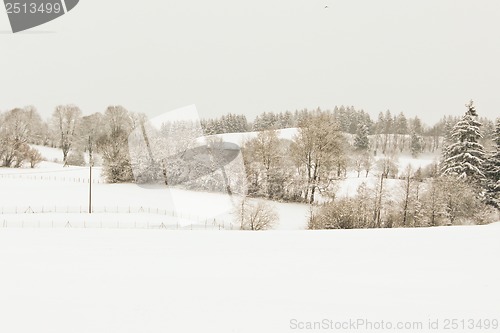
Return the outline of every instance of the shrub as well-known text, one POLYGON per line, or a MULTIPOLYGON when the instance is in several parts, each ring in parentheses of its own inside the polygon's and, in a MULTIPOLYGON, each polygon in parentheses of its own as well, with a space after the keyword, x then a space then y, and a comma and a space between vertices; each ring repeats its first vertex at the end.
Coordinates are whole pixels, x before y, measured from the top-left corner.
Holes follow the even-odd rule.
POLYGON ((247 200, 243 200, 238 211, 238 218, 240 221, 242 230, 265 230, 270 229, 277 223, 278 219, 278 215, 273 207, 267 203, 260 201, 253 203, 248 202, 247 200))
POLYGON ((68 156, 66 162, 67 165, 78 166, 85 166, 86 164, 83 152, 70 152, 68 156))

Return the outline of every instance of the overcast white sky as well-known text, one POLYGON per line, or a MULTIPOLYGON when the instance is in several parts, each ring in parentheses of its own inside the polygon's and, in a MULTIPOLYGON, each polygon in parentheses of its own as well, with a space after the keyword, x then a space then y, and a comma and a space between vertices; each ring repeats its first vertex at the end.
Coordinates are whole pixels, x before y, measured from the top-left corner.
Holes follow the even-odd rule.
POLYGON ((411 116, 418 115, 429 124, 446 114, 462 115, 465 110, 464 104, 471 98, 475 100, 479 114, 493 118, 500 115, 500 1, 496 0, 406 0, 254 0, 245 2, 225 0, 81 0, 78 6, 63 17, 25 33, 11 34, 6 11, 0 9, 0 111, 33 103, 44 116, 49 116, 56 104, 71 103, 79 105, 85 113, 103 111, 109 104, 121 104, 130 110, 153 116, 186 105, 195 104, 201 116, 213 116, 229 112, 244 113, 250 118, 264 111, 281 111, 315 107, 332 108, 336 105, 351 105, 365 110, 375 117, 381 111, 404 112, 411 116))

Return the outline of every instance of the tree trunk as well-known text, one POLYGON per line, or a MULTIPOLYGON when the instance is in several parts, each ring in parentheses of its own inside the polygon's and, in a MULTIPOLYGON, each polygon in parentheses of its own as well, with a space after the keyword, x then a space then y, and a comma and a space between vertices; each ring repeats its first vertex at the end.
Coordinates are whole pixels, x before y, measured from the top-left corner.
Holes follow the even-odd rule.
POLYGON ((382 195, 383 189, 383 183, 384 175, 382 172, 380 180, 380 187, 378 195, 376 199, 377 200, 376 202, 374 216, 374 221, 375 225, 379 228, 381 227, 381 218, 380 220, 381 212, 382 195))
POLYGON ((406 227, 407 225, 408 206, 409 197, 410 187, 410 174, 408 171, 408 174, 406 178, 405 191, 405 197, 403 213, 403 226, 406 227))

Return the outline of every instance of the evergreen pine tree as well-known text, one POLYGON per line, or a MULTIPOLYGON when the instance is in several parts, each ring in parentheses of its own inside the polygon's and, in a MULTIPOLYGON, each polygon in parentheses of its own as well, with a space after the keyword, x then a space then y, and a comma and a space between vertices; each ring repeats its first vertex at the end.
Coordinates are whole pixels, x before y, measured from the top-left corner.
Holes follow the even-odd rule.
POLYGON ((445 125, 444 126, 444 143, 443 141, 444 148, 453 143, 452 133, 453 129, 453 125, 451 121, 446 121, 445 125))
POLYGON ((488 156, 485 162, 485 169, 484 167, 486 177, 485 181, 486 189, 486 202, 500 209, 500 117, 496 121, 495 131, 493 135, 494 149, 488 156))
POLYGON ((459 178, 474 181, 478 181, 484 178, 483 168, 484 156, 485 155, 483 146, 477 141, 482 137, 480 131, 481 124, 477 119, 477 113, 472 101, 466 105, 467 109, 466 113, 462 118, 453 128, 451 135, 452 142, 444 149, 443 156, 443 161, 441 171, 443 175, 453 175, 459 178))
POLYGON ((364 151, 368 150, 369 146, 369 137, 368 139, 369 130, 367 126, 363 124, 359 124, 358 127, 354 141, 354 145, 355 149, 360 151, 364 151))
POLYGON ((413 157, 416 157, 422 152, 423 148, 423 140, 421 136, 417 135, 417 133, 416 132, 412 132, 411 137, 410 147, 411 153, 413 157))

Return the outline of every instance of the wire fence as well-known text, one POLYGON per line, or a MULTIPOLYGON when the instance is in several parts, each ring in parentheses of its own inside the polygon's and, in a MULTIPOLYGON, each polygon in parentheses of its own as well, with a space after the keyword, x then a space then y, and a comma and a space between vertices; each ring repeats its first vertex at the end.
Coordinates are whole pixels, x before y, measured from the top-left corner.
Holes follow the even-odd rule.
MULTIPOLYGON (((185 212, 154 207, 140 206, 97 206, 93 205, 91 213, 102 213, 129 214, 142 213, 169 216, 192 220, 199 221, 205 218, 197 215, 185 212)), ((56 213, 71 213, 76 214, 89 213, 89 209, 88 206, 76 206, 44 205, 29 205, 19 206, 4 206, 0 207, 0 215, 9 214, 26 214, 30 213, 33 214, 56 213)))
MULTIPOLYGON (((155 207, 139 206, 93 206, 90 215, 88 206, 31 205, 23 206, 0 206, 0 227, 7 228, 115 228, 124 229, 128 228, 141 229, 199 230, 233 230, 238 229, 233 222, 222 218, 209 218, 185 212, 155 207), (118 217, 112 214, 121 214, 118 217)), ((15 173, 0 173, 0 179, 21 179, 39 181, 49 181, 83 183, 89 183, 90 179, 86 177, 77 177, 54 175, 55 171, 36 171, 38 172, 15 173)), ((101 178, 92 179, 93 184, 106 183, 101 178)), ((75 171, 69 169, 64 171, 75 171)))
MULTIPOLYGON (((50 175, 54 172, 49 172, 46 174, 21 174, 23 173, 15 174, 7 174, 9 173, 0 174, 0 179, 19 179, 39 181, 51 181, 64 182, 85 183, 89 183, 90 179, 86 177, 80 177, 62 176, 50 175)), ((92 179, 92 184, 98 184, 105 183, 105 181, 101 179, 97 178, 98 179, 92 179)))
POLYGON ((203 224, 189 223, 191 224, 182 223, 139 221, 125 221, 119 220, 115 221, 107 219, 103 219, 96 221, 91 221, 83 220, 79 221, 71 220, 13 220, 3 219, 0 223, 0 228, 37 228, 41 229, 60 228, 93 229, 143 229, 176 230, 238 230, 239 228, 232 223, 226 224, 220 223, 216 221, 208 220, 203 224))
POLYGON ((49 206, 45 205, 33 206, 22 206, 0 207, 0 227, 6 228, 10 227, 19 228, 113 228, 123 229, 125 228, 142 229, 203 230, 231 230, 238 229, 232 221, 224 218, 200 216, 189 213, 153 207, 135 206, 93 206, 91 215, 88 211, 88 207, 80 206, 49 206))

